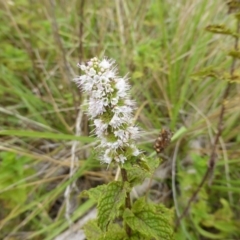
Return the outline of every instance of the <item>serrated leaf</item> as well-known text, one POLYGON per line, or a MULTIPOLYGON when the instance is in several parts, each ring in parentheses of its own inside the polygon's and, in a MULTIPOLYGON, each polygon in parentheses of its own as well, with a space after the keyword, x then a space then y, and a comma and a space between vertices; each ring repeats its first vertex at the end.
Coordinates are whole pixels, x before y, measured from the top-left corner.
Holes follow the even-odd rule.
POLYGON ((159 165, 160 164, 160 160, 157 158, 144 157, 141 162, 142 163, 146 162, 147 165, 149 170, 150 174, 153 174, 156 169, 159 165))
POLYGON ((126 240, 149 240, 145 237, 140 237, 139 234, 138 235, 134 235, 129 238, 125 239, 126 240))
POLYGON ((102 234, 102 232, 100 228, 99 228, 97 224, 97 220, 91 220, 89 221, 85 224, 83 228, 84 230, 85 235, 88 240, 98 240, 100 235, 102 234))
POLYGON ((148 176, 149 178, 149 172, 144 169, 143 169, 138 165, 136 164, 132 166, 132 169, 128 170, 128 180, 131 185, 132 186, 136 186, 134 185, 141 184, 148 176))
POLYGON ((142 157, 141 155, 141 158, 137 160, 135 164, 133 165, 134 167, 136 163, 142 170, 146 171, 150 173, 150 176, 156 169, 159 165, 160 164, 160 160, 157 158, 147 157, 143 155, 142 157))
POLYGON ((164 215, 165 219, 168 219, 168 221, 172 227, 174 216, 174 211, 171 209, 166 208, 164 205, 160 204, 155 204, 155 207, 157 215, 162 214, 160 215, 164 215))
POLYGON ((106 188, 101 195, 101 197, 98 203, 98 225, 103 231, 107 231, 108 227, 108 224, 112 221, 119 215, 119 211, 120 207, 124 204, 126 196, 126 194, 128 190, 127 182, 125 182, 125 186, 123 186, 123 183, 119 181, 115 181, 108 184, 106 188))
POLYGON ((132 210, 126 209, 123 216, 124 220, 129 226, 133 231, 136 231, 147 237, 153 238, 161 240, 173 240, 172 212, 163 206, 153 204, 145 203, 144 198, 139 198, 134 204, 132 210))
POLYGON ((143 182, 146 178, 151 176, 154 172, 157 167, 158 167, 160 162, 159 159, 155 158, 146 158, 145 156, 143 157, 142 157, 134 163, 128 163, 123 165, 123 168, 127 170, 128 174, 128 181, 130 182, 131 186, 134 186, 143 182))
POLYGON ((105 185, 100 185, 94 188, 92 188, 88 190, 87 190, 81 192, 80 197, 84 197, 88 196, 91 199, 97 202, 98 202, 102 195, 105 190, 106 190, 107 186, 108 185, 103 184, 105 185))
POLYGON ((107 232, 102 234, 98 240, 122 240, 126 239, 127 236, 125 230, 117 224, 110 224, 107 232))

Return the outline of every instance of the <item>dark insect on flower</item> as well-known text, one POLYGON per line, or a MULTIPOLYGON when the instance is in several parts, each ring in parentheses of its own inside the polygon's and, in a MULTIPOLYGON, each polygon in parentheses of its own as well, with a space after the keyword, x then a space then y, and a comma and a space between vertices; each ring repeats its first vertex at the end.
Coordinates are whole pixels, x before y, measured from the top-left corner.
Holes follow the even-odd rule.
POLYGON ((170 143, 171 141, 172 133, 171 131, 166 129, 162 129, 158 137, 155 142, 154 147, 154 148, 157 153, 161 153, 170 143))

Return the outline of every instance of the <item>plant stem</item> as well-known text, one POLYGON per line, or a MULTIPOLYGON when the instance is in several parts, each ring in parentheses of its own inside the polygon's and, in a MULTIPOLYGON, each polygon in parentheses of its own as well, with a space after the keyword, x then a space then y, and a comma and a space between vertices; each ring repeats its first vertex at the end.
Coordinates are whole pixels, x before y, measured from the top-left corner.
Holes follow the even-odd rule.
MULTIPOLYGON (((126 196, 125 203, 125 208, 131 209, 131 203, 130 194, 128 191, 126 196)), ((122 179, 123 183, 128 181, 127 173, 126 169, 122 168, 121 167, 121 171, 122 179)), ((125 228, 126 230, 126 234, 127 232, 128 237, 131 237, 132 230, 131 229, 128 225, 129 224, 126 224, 125 228)))

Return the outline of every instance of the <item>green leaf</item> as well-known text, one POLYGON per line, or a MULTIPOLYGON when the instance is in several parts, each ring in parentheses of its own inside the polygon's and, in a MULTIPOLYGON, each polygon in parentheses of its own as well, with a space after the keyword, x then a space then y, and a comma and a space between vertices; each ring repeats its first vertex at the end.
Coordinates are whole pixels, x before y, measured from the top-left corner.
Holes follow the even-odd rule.
POLYGON ((160 162, 159 159, 155 158, 148 158, 144 156, 142 156, 142 157, 134 162, 135 163, 130 162, 126 162, 123 166, 123 168, 127 170, 128 174, 128 181, 130 182, 131 186, 134 186, 143 182, 146 178, 151 176, 154 172, 157 167, 158 167, 160 162))
POLYGON ((145 179, 149 176, 149 172, 139 166, 140 165, 134 164, 131 169, 129 167, 128 172, 128 180, 132 187, 133 186, 134 186, 138 184, 141 184, 144 180, 145 179))
POLYGON ((223 199, 220 199, 221 204, 222 202, 223 208, 219 209, 214 213, 209 213, 210 211, 210 207, 207 202, 206 200, 200 200, 192 206, 194 206, 191 211, 191 218, 193 221, 194 226, 200 234, 208 239, 228 239, 228 237, 232 234, 238 234, 239 232, 239 228, 235 223, 233 219, 233 214, 229 205, 227 201, 223 199))
POLYGON ((141 158, 141 163, 140 161, 139 165, 144 168, 144 167, 149 170, 150 175, 153 174, 156 169, 159 165, 160 164, 160 160, 157 158, 152 158, 144 156, 144 157, 141 158))
POLYGON ((224 193, 224 191, 227 192, 231 191, 235 193, 240 194, 240 188, 238 187, 230 187, 226 186, 228 187, 224 186, 212 186, 211 188, 215 190, 223 191, 224 193))
POLYGON ((128 189, 127 182, 125 186, 124 186, 122 182, 118 181, 116 181, 108 184, 102 193, 98 203, 98 224, 100 228, 104 231, 107 231, 109 223, 119 216, 119 211, 120 207, 124 204, 126 196, 127 191, 129 191, 128 189))
POLYGON ((99 239, 99 237, 102 233, 101 229, 99 228, 97 224, 97 220, 91 220, 89 221, 85 224, 83 228, 84 230, 85 235, 88 240, 95 240, 99 239))
POLYGON ((215 228, 224 233, 225 233, 225 236, 228 236, 228 234, 235 233, 237 233, 239 228, 236 226, 233 219, 234 215, 229 205, 228 201, 227 201, 224 199, 220 199, 220 201, 223 207, 217 210, 215 213, 210 215, 210 214, 202 221, 202 225, 211 229, 215 228))
POLYGON ((132 210, 126 209, 123 216, 124 220, 130 227, 134 231, 138 232, 147 237, 151 238, 169 240, 173 240, 173 227, 172 222, 173 216, 172 211, 168 209, 161 205, 151 204, 145 202, 144 198, 139 198, 134 204, 132 210))
POLYGON ((77 136, 60 133, 60 134, 48 132, 27 131, 13 130, 3 130, 1 131, 0 132, 0 137, 1 135, 12 136, 16 136, 33 138, 37 138, 37 139, 41 138, 59 140, 77 140, 84 143, 88 143, 93 142, 93 138, 82 136, 77 136))
POLYGON ((213 233, 209 232, 204 229, 199 226, 201 225, 195 225, 196 230, 203 236, 207 238, 208 239, 222 239, 220 240, 224 239, 224 235, 221 233, 213 233))
POLYGON ((88 196, 89 198, 94 200, 94 201, 98 202, 105 190, 106 190, 107 186, 108 185, 103 184, 105 185, 100 185, 94 188, 92 188, 88 190, 83 191, 80 195, 80 196, 85 197, 83 196, 88 196))
MULTIPOLYGON (((108 231, 107 232, 102 234, 102 236, 100 236, 99 240, 123 240, 127 238, 125 230, 117 224, 110 224, 108 228, 108 231)), ((97 239, 96 237, 94 240, 97 239)))
POLYGON ((185 127, 183 126, 179 128, 174 134, 171 139, 171 141, 174 141, 178 139, 187 132, 188 129, 185 127))
POLYGON ((31 159, 22 156, 18 156, 14 153, 4 152, 0 152, 0 190, 1 188, 0 200, 4 200, 5 206, 11 208, 17 204, 21 204, 25 202, 27 198, 30 187, 25 186, 26 183, 25 178, 35 173, 31 168, 26 167, 27 164, 31 159), (22 182, 20 183, 17 182, 22 182))

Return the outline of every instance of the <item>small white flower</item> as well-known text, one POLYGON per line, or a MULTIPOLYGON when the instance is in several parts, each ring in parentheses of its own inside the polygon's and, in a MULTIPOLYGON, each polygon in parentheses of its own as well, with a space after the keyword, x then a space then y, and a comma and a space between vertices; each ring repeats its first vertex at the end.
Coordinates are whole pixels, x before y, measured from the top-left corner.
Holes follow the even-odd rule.
POLYGON ((90 68, 89 73, 90 76, 92 77, 96 75, 96 72, 94 68, 90 68))
POLYGON ((105 69, 109 69, 112 65, 113 62, 109 61, 105 59, 103 59, 99 64, 99 66, 105 69))
POLYGON ((88 115, 93 119, 97 117, 99 115, 104 114, 102 113, 106 111, 106 110, 104 106, 104 103, 102 99, 98 100, 98 99, 91 98, 89 101, 88 108, 88 115))
POLYGON ((107 79, 112 79, 116 78, 116 73, 114 69, 110 69, 112 70, 106 70, 104 73, 105 77, 109 78, 107 79))
POLYGON ((106 135, 104 134, 106 131, 108 126, 109 125, 105 123, 100 119, 95 119, 94 122, 95 127, 96 127, 95 131, 96 135, 100 138, 104 136, 102 135, 106 135))
POLYGON ((129 85, 127 84, 125 79, 123 78, 119 78, 117 82, 116 83, 116 87, 118 90, 118 96, 122 98, 126 97, 127 96, 127 92, 129 89, 129 85))
POLYGON ((115 159, 117 162, 124 163, 125 159, 126 160, 128 159, 122 154, 121 154, 117 156, 116 155, 115 159))
POLYGON ((87 66, 83 65, 85 64, 79 64, 78 62, 77 66, 83 71, 86 71, 87 70, 87 66))
POLYGON ((136 139, 139 137, 139 129, 138 128, 133 126, 129 126, 127 129, 127 130, 131 136, 131 138, 135 140, 136 139))
POLYGON ((88 64, 89 67, 93 66, 93 62, 89 61, 88 64))
POLYGON ((103 156, 102 157, 102 162, 109 164, 111 163, 112 159, 111 153, 110 149, 106 149, 106 150, 103 156))
POLYGON ((111 103, 113 106, 117 104, 119 99, 117 98, 119 97, 116 97, 111 99, 111 103))
POLYGON ((109 164, 113 161, 123 164, 127 160, 126 151, 131 152, 132 156, 138 156, 140 152, 134 143, 139 134, 139 130, 133 123, 133 111, 135 107, 135 103, 129 97, 129 91, 130 87, 128 83, 128 79, 125 77, 122 78, 117 76, 118 73, 113 60, 106 59, 98 60, 97 58, 93 58, 85 64, 78 64, 78 65, 84 73, 83 75, 74 79, 78 87, 80 87, 88 96, 88 100, 87 107, 88 105, 87 115, 93 120, 95 128, 94 131, 96 135, 100 138, 100 143, 99 147, 102 151, 101 160, 103 162, 109 164))
POLYGON ((135 156, 141 155, 140 154, 141 152, 139 150, 136 146, 135 144, 131 144, 130 147, 132 151, 132 155, 135 156))

